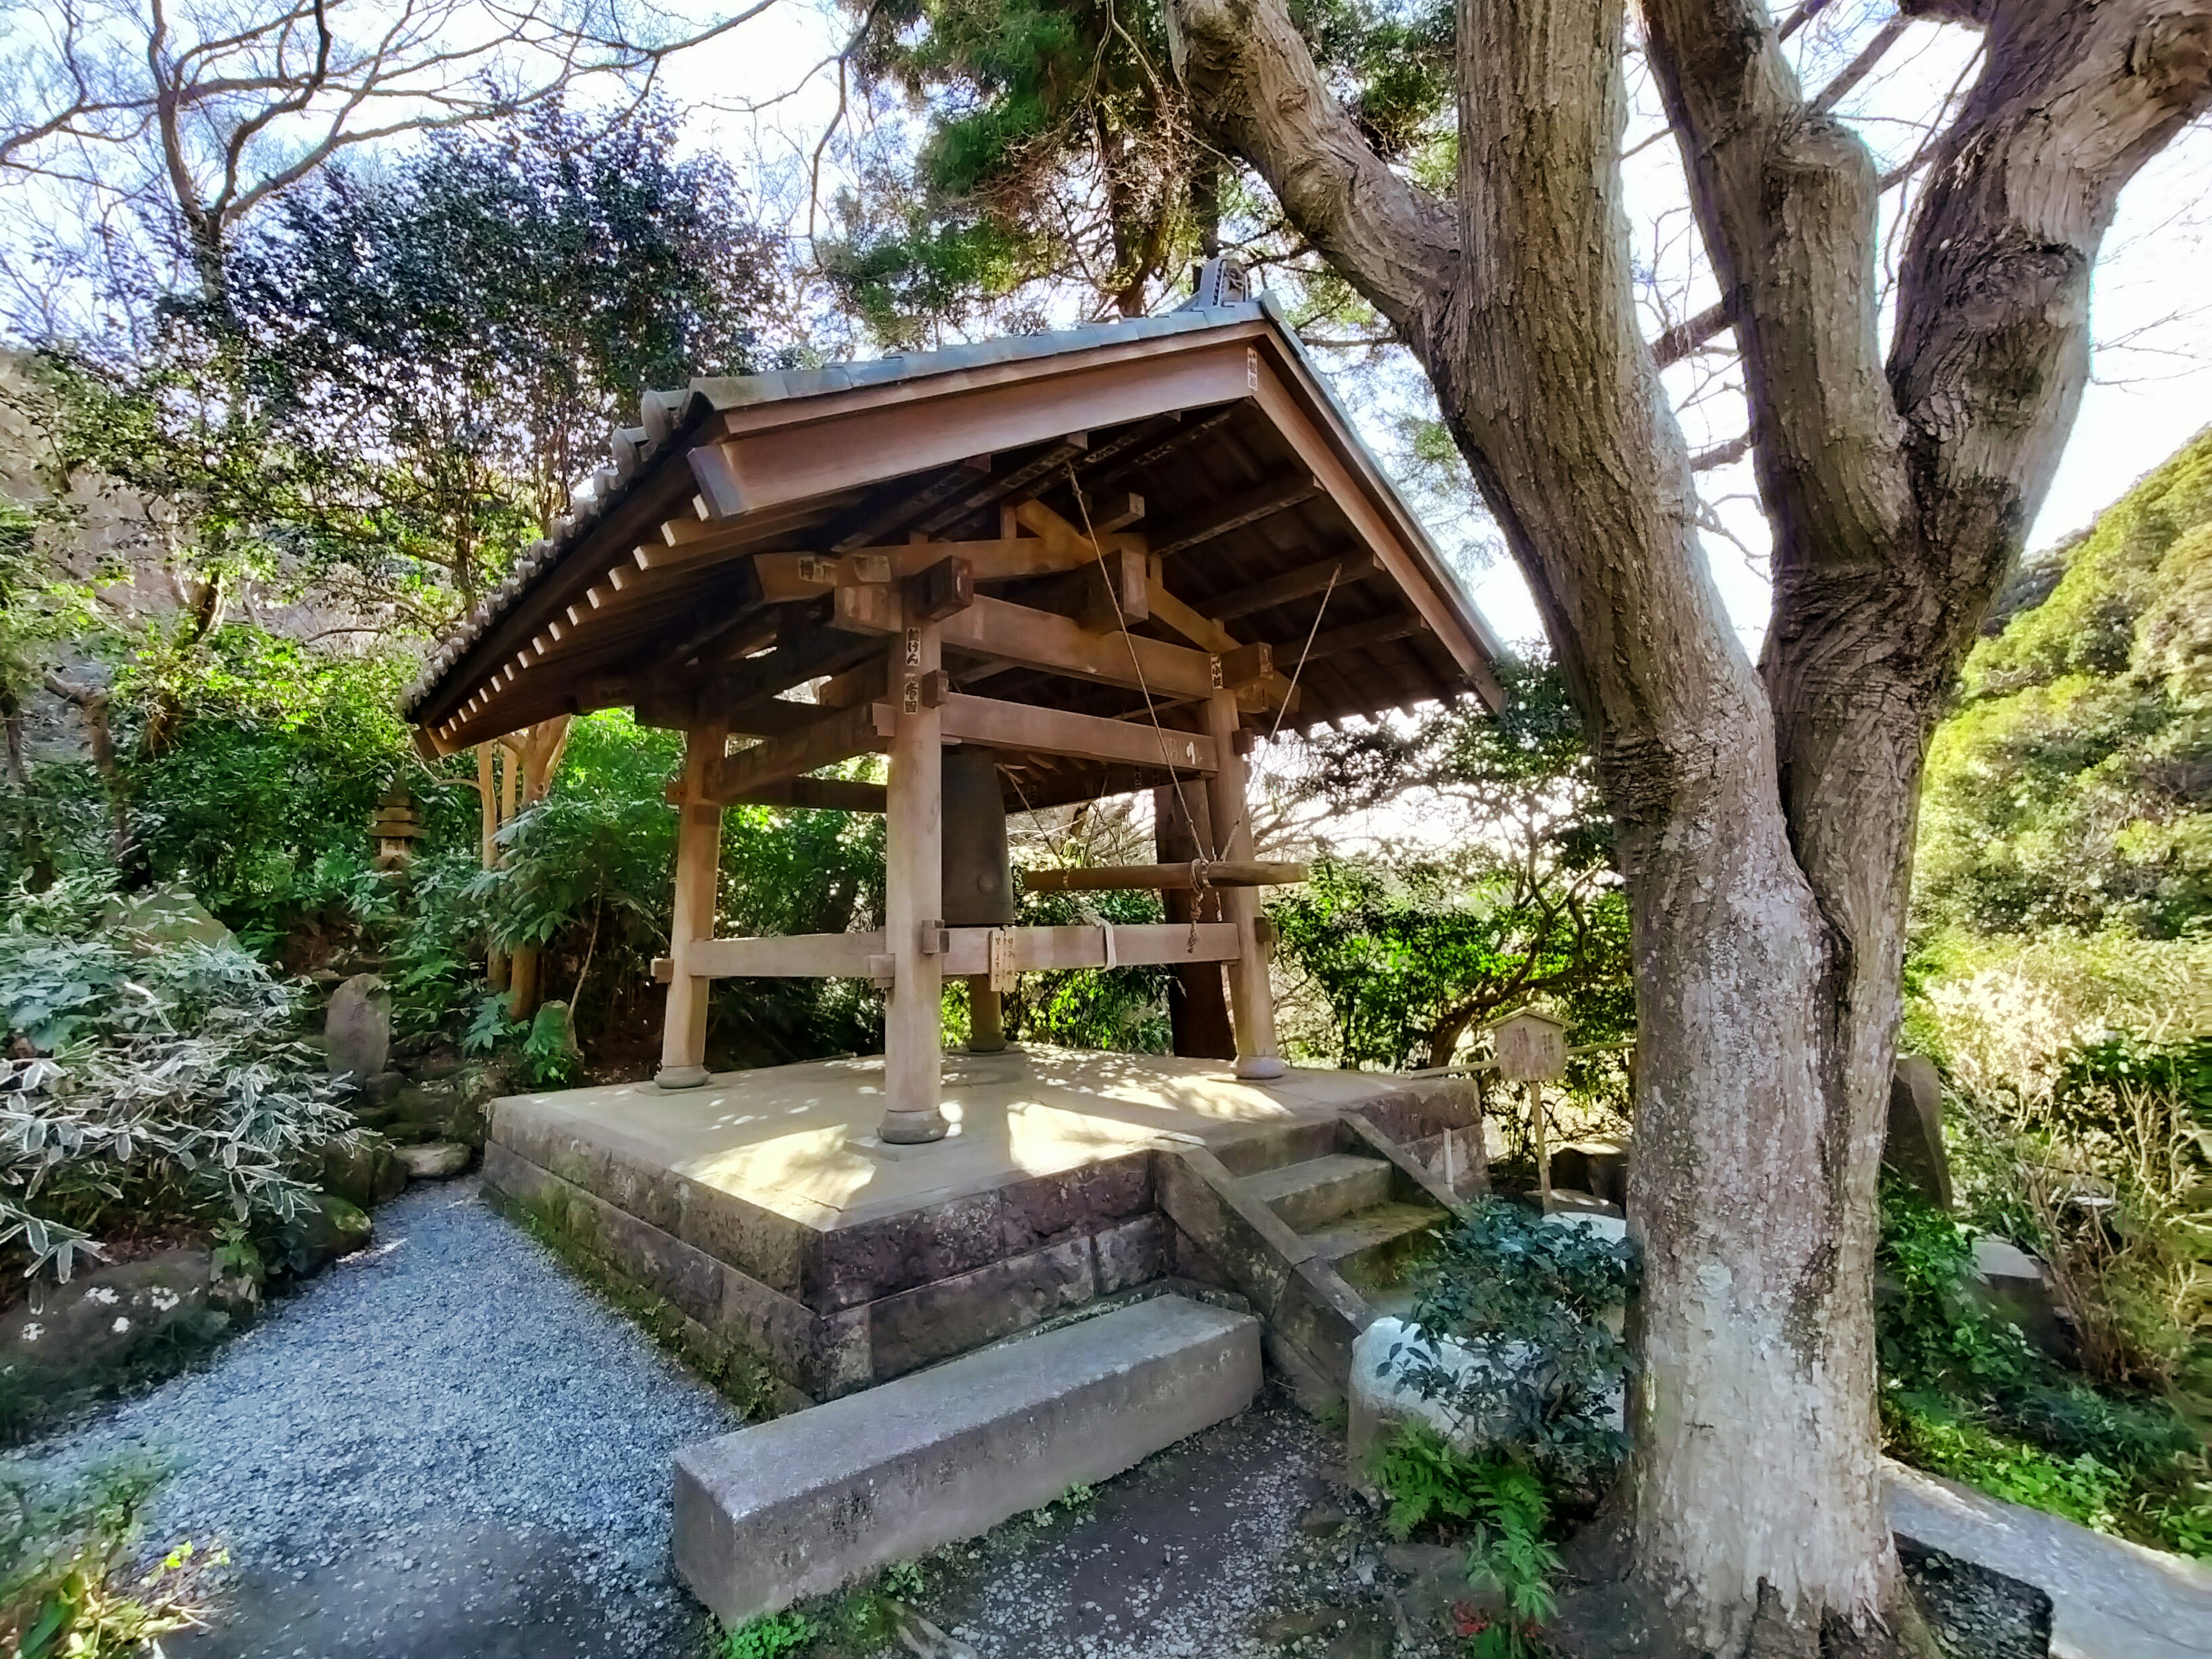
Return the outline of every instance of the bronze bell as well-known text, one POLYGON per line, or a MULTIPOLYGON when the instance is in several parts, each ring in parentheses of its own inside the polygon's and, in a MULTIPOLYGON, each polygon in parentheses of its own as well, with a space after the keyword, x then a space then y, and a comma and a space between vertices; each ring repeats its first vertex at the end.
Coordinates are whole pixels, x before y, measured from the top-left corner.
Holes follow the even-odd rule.
POLYGON ((1016 915, 1005 808, 994 750, 960 745, 942 751, 942 864, 944 923, 950 927, 1001 927, 1012 924, 1016 915))

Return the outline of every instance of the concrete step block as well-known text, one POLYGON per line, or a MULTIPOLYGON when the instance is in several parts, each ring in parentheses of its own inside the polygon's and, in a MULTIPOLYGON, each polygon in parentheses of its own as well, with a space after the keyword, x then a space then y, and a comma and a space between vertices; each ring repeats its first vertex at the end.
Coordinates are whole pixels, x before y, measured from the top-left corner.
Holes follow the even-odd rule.
POLYGON ((895 1561, 913 1559, 1058 1498, 1073 1485, 1095 1483, 1250 1405, 1261 1382, 1260 1320, 1178 1297, 1163 1296, 988 1351, 681 1450, 675 1460, 674 1553, 678 1570, 701 1600, 729 1625, 842 1586, 895 1561))
POLYGON ((1393 1180, 1393 1165, 1381 1158, 1344 1153, 1334 1153, 1244 1177, 1244 1192, 1265 1205, 1296 1231, 1310 1232, 1352 1212, 1390 1200, 1393 1180))

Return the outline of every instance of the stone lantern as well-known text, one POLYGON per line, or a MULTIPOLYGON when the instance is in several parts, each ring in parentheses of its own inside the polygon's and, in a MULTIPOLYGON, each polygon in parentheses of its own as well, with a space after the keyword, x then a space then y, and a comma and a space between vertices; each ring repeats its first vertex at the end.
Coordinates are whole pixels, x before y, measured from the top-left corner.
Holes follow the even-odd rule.
POLYGON ((413 861, 412 844, 423 835, 419 812, 404 783, 395 781, 381 799, 372 816, 370 829, 373 843, 372 867, 380 872, 404 872, 413 861))

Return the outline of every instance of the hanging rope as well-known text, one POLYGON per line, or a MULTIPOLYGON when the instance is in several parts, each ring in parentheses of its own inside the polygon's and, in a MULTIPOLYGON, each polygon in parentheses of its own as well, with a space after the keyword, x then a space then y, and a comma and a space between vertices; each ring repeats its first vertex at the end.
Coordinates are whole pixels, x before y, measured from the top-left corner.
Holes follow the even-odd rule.
MULTIPOLYGON (((1085 535, 1093 547, 1101 579, 1107 590, 1129 653, 1146 710, 1159 744, 1161 757, 1185 818, 1196 839, 1196 821, 1184 793, 1182 781, 1170 762, 1170 749, 1152 696, 1120 598, 1118 586, 1106 562, 1106 554, 1089 520, 1087 505, 1071 461, 1066 468, 1069 487, 1082 520, 1085 535)), ((1218 856, 1212 845, 1209 818, 1209 834, 1200 848, 1209 862, 1218 856)))

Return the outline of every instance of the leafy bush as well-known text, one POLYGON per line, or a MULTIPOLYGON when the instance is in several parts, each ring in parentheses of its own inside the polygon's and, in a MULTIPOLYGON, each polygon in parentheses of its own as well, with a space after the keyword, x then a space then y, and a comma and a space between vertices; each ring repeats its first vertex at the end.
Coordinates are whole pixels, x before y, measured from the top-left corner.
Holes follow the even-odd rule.
POLYGON ((1626 1296, 1635 1276, 1632 1248, 1579 1226, 1556 1224, 1509 1200, 1488 1197, 1471 1206, 1423 1270, 1412 1319, 1419 1337, 1394 1347, 1383 1361, 1426 1400, 1441 1400, 1516 1458, 1558 1479, 1583 1482, 1607 1469, 1626 1451, 1626 1437, 1613 1424, 1609 1397, 1628 1374, 1630 1354, 1602 1316, 1626 1296), (1482 1346, 1504 1363, 1476 1370, 1454 1369, 1434 1343, 1439 1339, 1482 1346))
POLYGON ((123 1566, 138 1534, 139 1513, 162 1477, 158 1468, 141 1462, 104 1465, 68 1484, 45 1486, 22 1478, 0 1478, 0 1648, 21 1659, 123 1659, 158 1648, 159 1637, 200 1623, 199 1571, 228 1561, 223 1552, 198 1553, 189 1541, 179 1545, 132 1584, 123 1566))
POLYGON ((91 1235, 112 1219, 138 1226, 166 1220, 284 1222, 313 1192, 293 1171, 302 1152, 353 1128, 319 1055, 290 1037, 299 994, 233 944, 177 943, 129 929, 103 882, 65 878, 40 895, 17 888, 0 931, 0 1037, 24 1052, 0 1063, 0 1246, 28 1253, 30 1273, 47 1268, 66 1279, 77 1254, 98 1252, 91 1235))

